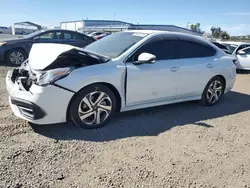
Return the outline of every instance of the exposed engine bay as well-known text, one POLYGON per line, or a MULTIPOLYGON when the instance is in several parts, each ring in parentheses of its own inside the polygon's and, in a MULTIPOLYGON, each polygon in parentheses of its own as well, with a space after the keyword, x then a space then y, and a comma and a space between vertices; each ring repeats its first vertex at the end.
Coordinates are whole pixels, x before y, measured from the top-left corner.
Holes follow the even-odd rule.
POLYGON ((26 60, 20 67, 13 70, 13 73, 11 79, 14 84, 16 81, 22 90, 26 90, 28 91, 32 85, 32 84, 36 84, 39 85, 39 80, 40 80, 48 74, 48 72, 62 68, 69 68, 70 70, 71 71, 78 68, 104 63, 108 61, 108 59, 106 59, 97 55, 82 51, 79 51, 75 49, 72 49, 61 54, 52 62, 41 70, 38 70, 32 69, 29 63, 29 59, 26 60))

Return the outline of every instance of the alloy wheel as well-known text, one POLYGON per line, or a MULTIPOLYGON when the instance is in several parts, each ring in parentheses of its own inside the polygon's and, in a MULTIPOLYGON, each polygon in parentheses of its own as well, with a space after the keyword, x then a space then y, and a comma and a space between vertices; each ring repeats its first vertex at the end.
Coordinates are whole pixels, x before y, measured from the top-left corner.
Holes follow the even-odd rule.
POLYGON ((112 109, 112 105, 111 98, 105 93, 101 91, 94 91, 96 92, 92 92, 85 96, 80 103, 78 109, 78 114, 82 122, 89 125, 96 125, 101 123, 107 119, 110 114, 112 109))
POLYGON ((17 51, 13 51, 9 56, 9 58, 12 64, 19 65, 25 60, 25 58, 23 54, 21 52, 17 51))
POLYGON ((217 102, 221 96, 223 91, 223 86, 221 82, 221 81, 218 80, 214 80, 209 86, 207 92, 207 99, 210 104, 213 104, 217 102))

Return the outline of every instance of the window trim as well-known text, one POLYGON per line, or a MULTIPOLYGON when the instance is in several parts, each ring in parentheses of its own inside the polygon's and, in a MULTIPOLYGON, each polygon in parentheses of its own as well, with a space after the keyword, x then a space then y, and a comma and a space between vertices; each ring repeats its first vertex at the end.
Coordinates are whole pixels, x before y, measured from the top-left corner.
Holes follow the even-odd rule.
POLYGON ((72 37, 72 36, 71 32, 63 31, 62 34, 63 32, 64 40, 73 40, 72 37), (71 39, 65 39, 65 34, 69 34, 71 37, 71 39))
POLYGON ((176 36, 160 35, 162 36, 156 35, 158 36, 153 36, 153 37, 148 39, 145 41, 134 50, 123 60, 123 63, 134 63, 132 62, 127 62, 128 59, 138 51, 141 47, 145 45, 151 41, 156 39, 158 38, 159 40, 163 40, 169 38, 167 39, 175 40, 177 39, 178 41, 178 37, 176 36))
MULTIPOLYGON (((249 47, 243 48, 242 51, 249 50, 250 50, 250 45, 249 47)), ((250 55, 250 51, 249 54, 247 52, 246 55, 250 55)))
MULTIPOLYGON (((186 59, 203 58, 208 58, 217 56, 218 52, 219 51, 210 45, 208 44, 202 44, 201 42, 193 41, 187 38, 181 38, 178 36, 161 35, 161 36, 158 35, 153 37, 149 39, 148 39, 139 46, 134 50, 124 59, 123 63, 134 63, 130 61, 126 61, 132 56, 143 46, 150 42, 151 41, 155 40, 155 39, 159 38, 159 40, 170 40, 181 41, 188 42, 196 44, 203 46, 207 48, 210 48, 214 50, 216 52, 213 55, 204 57, 194 57, 186 58, 182 58, 168 59, 171 60, 175 60, 186 59)), ((162 60, 157 60, 160 61, 164 61, 162 60)))
POLYGON ((209 49, 210 47, 213 51, 214 50, 215 53, 214 54, 210 56, 200 57, 196 57, 182 58, 176 58, 177 60, 182 59, 190 59, 203 58, 207 58, 216 56, 218 52, 216 49, 209 45, 203 44, 199 42, 193 41, 186 39, 178 39, 179 41, 191 43, 199 45, 209 49))
MULTIPOLYGON (((59 31, 46 31, 44 32, 39 34, 33 37, 32 40, 37 37, 39 37, 46 34, 50 33, 54 33, 54 34, 59 31)), ((51 40, 53 40, 52 38, 51 40)))

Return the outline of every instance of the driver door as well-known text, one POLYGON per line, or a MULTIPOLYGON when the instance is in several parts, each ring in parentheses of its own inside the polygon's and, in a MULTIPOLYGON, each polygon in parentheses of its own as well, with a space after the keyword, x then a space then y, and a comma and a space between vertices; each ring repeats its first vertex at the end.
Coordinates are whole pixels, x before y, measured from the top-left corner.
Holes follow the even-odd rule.
POLYGON ((130 106, 163 101, 174 99, 176 98, 177 90, 179 82, 179 68, 177 67, 178 61, 174 59, 175 54, 174 53, 175 49, 174 42, 170 40, 166 40, 158 38, 146 43, 129 58, 126 63, 127 69, 127 86, 126 105, 130 106), (134 64, 133 62, 137 61, 140 54, 145 52, 152 54, 156 56, 156 60, 155 63, 134 64))

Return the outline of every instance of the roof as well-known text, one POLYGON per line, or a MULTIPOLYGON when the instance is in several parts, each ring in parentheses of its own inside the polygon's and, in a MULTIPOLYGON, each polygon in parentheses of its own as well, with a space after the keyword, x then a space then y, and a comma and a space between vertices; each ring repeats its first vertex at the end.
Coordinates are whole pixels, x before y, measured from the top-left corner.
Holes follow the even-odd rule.
POLYGON ((131 24, 129 28, 132 29, 140 29, 140 28, 142 29, 146 27, 147 28, 149 28, 153 30, 172 30, 170 29, 184 31, 186 33, 191 33, 196 35, 200 35, 201 37, 202 33, 198 32, 185 28, 173 25, 163 25, 147 24, 141 24, 135 25, 137 24, 131 24), (166 29, 167 28, 169 29, 166 29))
POLYGON ((172 35, 170 34, 176 35, 189 36, 197 38, 202 38, 202 36, 198 36, 188 33, 181 32, 175 31, 170 31, 154 30, 127 30, 123 32, 133 32, 140 33, 151 34, 155 33, 164 34, 168 34, 172 35))
POLYGON ((170 33, 167 31, 153 30, 127 30, 124 32, 134 32, 147 34, 158 33, 162 32, 166 33, 170 33))

